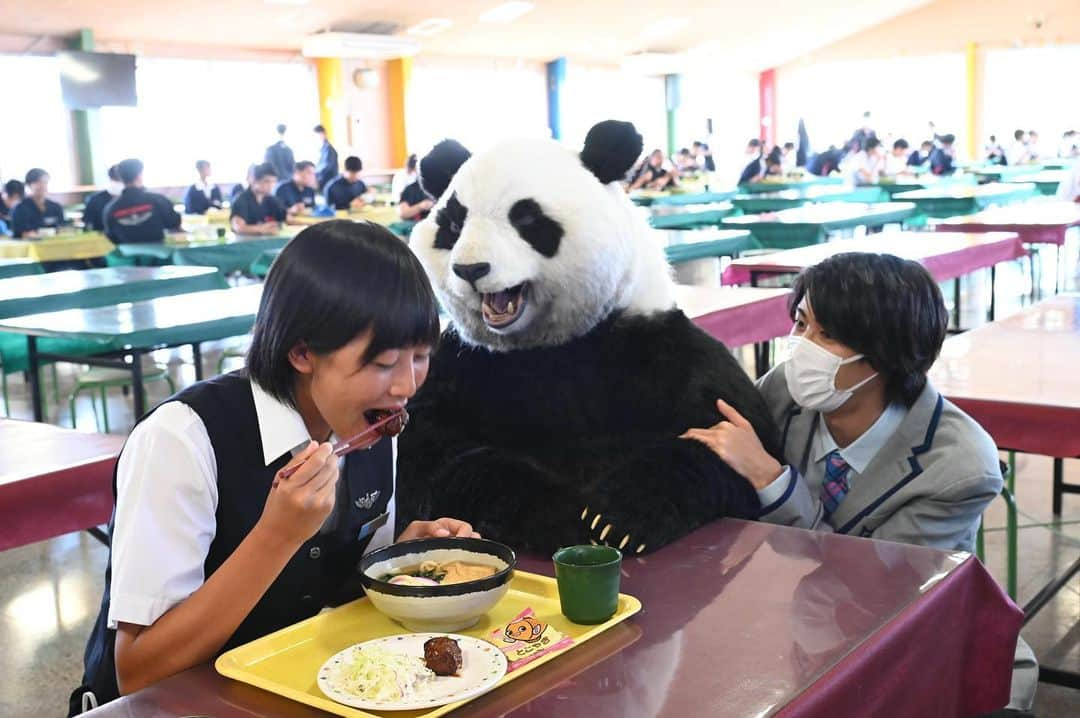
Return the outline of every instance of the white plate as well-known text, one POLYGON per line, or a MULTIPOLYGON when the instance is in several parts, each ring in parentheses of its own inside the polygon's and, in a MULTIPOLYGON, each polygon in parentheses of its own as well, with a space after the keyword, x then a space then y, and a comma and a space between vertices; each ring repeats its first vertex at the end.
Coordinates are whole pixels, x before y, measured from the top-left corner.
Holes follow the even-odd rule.
POLYGON ((436 633, 414 633, 376 639, 351 646, 336 654, 325 662, 318 672, 318 686, 326 696, 339 703, 364 710, 412 710, 433 708, 478 696, 492 689, 507 672, 507 661, 504 654, 495 646, 483 640, 461 635, 436 633), (376 647, 391 652, 415 656, 423 660, 424 652, 423 645, 429 639, 442 636, 456 640, 461 648, 463 666, 459 676, 436 676, 433 680, 426 682, 407 698, 394 701, 376 701, 365 699, 362 695, 336 690, 328 684, 326 677, 330 666, 350 654, 355 648, 376 647))

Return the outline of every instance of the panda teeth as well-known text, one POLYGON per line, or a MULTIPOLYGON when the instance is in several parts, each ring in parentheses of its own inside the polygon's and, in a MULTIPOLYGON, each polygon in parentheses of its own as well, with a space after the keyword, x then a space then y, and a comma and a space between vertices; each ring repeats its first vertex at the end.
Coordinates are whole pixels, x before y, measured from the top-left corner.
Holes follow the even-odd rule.
POLYGON ((512 316, 515 312, 515 306, 513 301, 512 300, 508 302, 506 313, 512 316))

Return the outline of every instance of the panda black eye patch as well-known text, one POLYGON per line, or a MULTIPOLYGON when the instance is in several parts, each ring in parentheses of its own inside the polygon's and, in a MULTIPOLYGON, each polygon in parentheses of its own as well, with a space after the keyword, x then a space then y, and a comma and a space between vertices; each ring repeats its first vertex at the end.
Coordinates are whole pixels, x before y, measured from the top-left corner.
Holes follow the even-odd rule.
POLYGON ((452 249, 459 238, 467 216, 467 208, 460 203, 455 193, 447 201, 443 208, 438 211, 436 217, 437 230, 435 240, 433 244, 434 248, 448 250, 452 249))
POLYGON ((543 256, 550 258, 557 254, 564 230, 558 222, 545 214, 539 204, 534 199, 523 199, 514 203, 508 214, 509 221, 522 238, 543 256))

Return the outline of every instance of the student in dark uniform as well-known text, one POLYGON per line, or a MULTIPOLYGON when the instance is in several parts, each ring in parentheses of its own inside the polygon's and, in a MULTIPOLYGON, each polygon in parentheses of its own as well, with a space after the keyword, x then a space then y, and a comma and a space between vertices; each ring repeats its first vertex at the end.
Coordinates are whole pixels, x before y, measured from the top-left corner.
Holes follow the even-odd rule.
POLYGON ((399 217, 403 220, 410 221, 420 221, 426 218, 434 205, 434 200, 423 190, 418 180, 407 186, 401 194, 398 204, 399 217))
POLYGON ((337 151, 329 141, 324 127, 320 123, 313 130, 319 140, 320 146, 320 154, 316 168, 317 184, 320 192, 339 174, 339 160, 337 151))
POLYGON ((955 152, 954 148, 955 136, 951 134, 946 134, 940 138, 940 146, 936 147, 931 153, 929 159, 931 172, 935 175, 952 175, 955 171, 954 160, 955 152))
POLYGON ((288 214, 292 215, 311 211, 315 206, 317 178, 314 163, 307 161, 296 162, 292 176, 278 184, 274 193, 279 202, 287 209, 288 214))
POLYGON ((290 176, 295 164, 295 158, 292 149, 285 143, 284 138, 287 128, 285 124, 280 124, 275 128, 279 137, 277 142, 267 148, 265 153, 264 162, 272 165, 278 177, 283 178, 290 176))
POLYGON ((44 170, 37 167, 27 172, 25 185, 28 191, 28 196, 13 208, 11 218, 11 229, 15 238, 31 238, 40 236, 43 229, 54 231, 65 223, 63 208, 57 203, 47 198, 50 175, 44 170))
POLYGON ((365 204, 364 196, 367 191, 367 186, 360 178, 362 167, 362 160, 354 155, 345 159, 344 172, 328 184, 325 191, 327 204, 336 210, 361 209, 365 204))
MULTIPOLYGON (((332 441, 353 436, 368 427, 367 411, 403 407, 424 381, 440 327, 435 298, 423 268, 405 244, 377 224, 330 221, 306 229, 285 247, 266 280, 245 369, 192 385, 153 410, 133 429, 116 464, 111 553, 100 613, 87 645, 83 683, 71 696, 71 711, 77 713, 89 690, 99 704, 214 659, 220 653, 362 595, 355 567, 365 552, 393 542, 394 486, 393 442, 389 438, 340 460, 332 455, 332 441), (295 474, 283 479, 282 469, 300 464, 295 474)), ((396 539, 475 535, 468 522, 444 518, 411 523, 396 539)))
POLYGON ((242 192, 233 200, 230 221, 232 228, 237 234, 258 235, 277 234, 287 217, 287 211, 272 194, 277 178, 274 168, 267 162, 255 168, 250 186, 242 192))
POLYGON ((90 196, 85 205, 83 215, 83 221, 87 230, 99 232, 104 231, 104 211, 107 205, 122 193, 123 185, 118 172, 118 165, 113 165, 108 170, 109 186, 90 196))
POLYGON ((211 166, 207 160, 198 160, 195 165, 199 179, 186 190, 184 198, 185 213, 202 215, 207 213, 210 208, 221 208, 223 201, 220 188, 209 181, 211 166))
POLYGON ((0 220, 10 224, 12 212, 14 208, 25 196, 25 187, 22 181, 13 179, 8 181, 3 185, 2 196, 0 196, 0 220))
POLYGON ((124 186, 123 192, 106 207, 104 214, 104 231, 114 244, 159 243, 164 241, 166 231, 180 230, 181 217, 175 210, 171 201, 162 195, 146 191, 143 185, 143 163, 136 159, 126 159, 117 165, 118 175, 124 186))
POLYGON ((248 167, 246 174, 244 183, 236 183, 230 191, 230 202, 234 202, 238 196, 253 184, 255 172, 259 165, 257 164, 253 164, 248 167))

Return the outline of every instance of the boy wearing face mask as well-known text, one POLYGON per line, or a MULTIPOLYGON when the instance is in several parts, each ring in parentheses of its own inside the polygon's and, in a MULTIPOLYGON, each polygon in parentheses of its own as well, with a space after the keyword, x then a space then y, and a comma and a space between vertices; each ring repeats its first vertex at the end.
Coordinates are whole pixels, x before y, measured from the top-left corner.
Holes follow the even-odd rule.
POLYGON ((750 427, 726 405, 720 407, 727 420, 708 430, 692 429, 686 436, 706 443, 759 491, 762 521, 954 550, 973 551, 981 514, 1001 488, 1003 482, 996 445, 988 434, 975 422, 937 392, 925 375, 936 359, 946 335, 948 316, 938 285, 921 265, 889 255, 849 253, 837 255, 807 270, 796 280, 790 306, 795 323, 790 339, 790 358, 761 379, 758 384, 782 432, 784 453, 791 465, 782 466, 766 454, 750 427))

